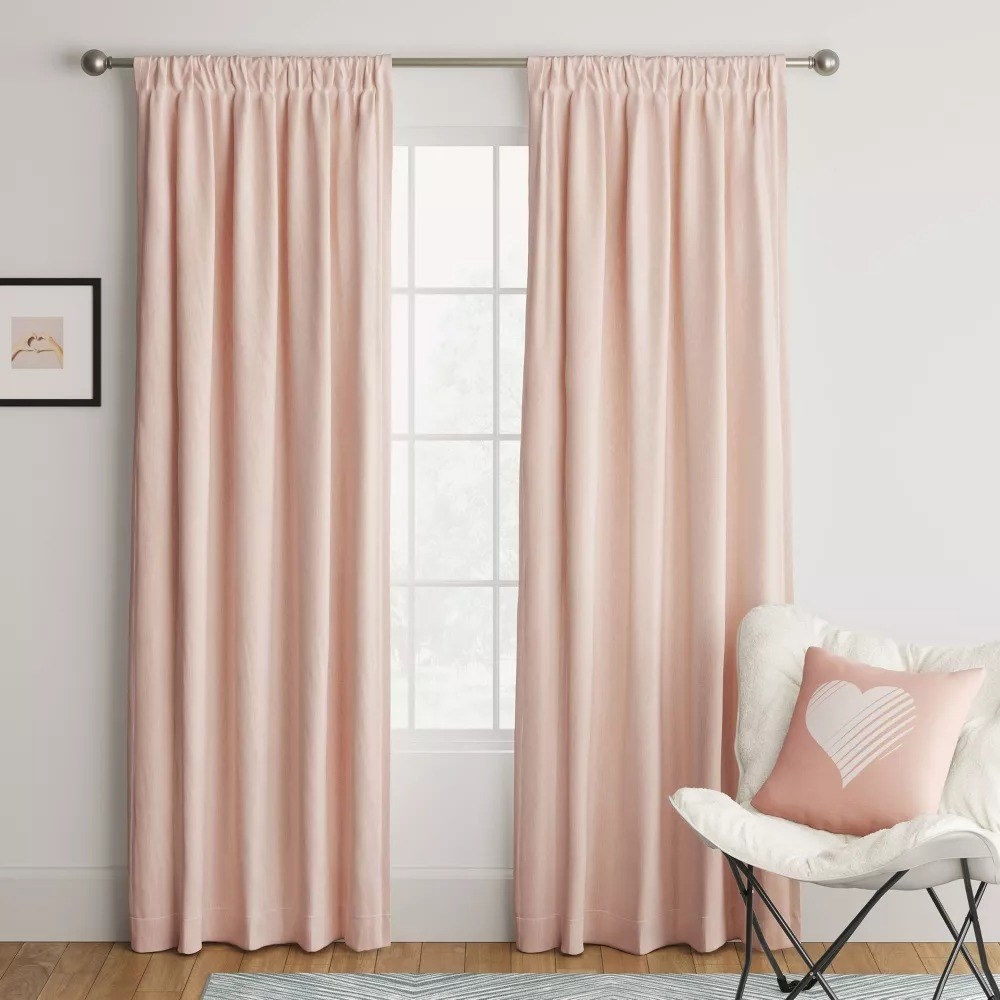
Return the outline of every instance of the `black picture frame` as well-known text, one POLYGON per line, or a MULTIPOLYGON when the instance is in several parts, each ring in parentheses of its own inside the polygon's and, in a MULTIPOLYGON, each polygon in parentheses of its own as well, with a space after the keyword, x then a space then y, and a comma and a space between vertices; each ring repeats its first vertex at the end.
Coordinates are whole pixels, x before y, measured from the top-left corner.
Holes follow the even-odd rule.
POLYGON ((87 398, 10 398, 0 397, 0 407, 20 407, 24 406, 45 407, 88 406, 95 407, 101 404, 101 278, 0 278, 0 286, 87 286, 91 287, 92 364, 91 396, 87 398))

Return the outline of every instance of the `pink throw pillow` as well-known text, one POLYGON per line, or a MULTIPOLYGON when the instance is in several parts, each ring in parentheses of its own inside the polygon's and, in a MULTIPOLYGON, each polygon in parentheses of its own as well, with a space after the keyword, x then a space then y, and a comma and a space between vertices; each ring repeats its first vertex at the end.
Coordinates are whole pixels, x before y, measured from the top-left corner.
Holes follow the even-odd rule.
POLYGON ((788 732, 772 773, 750 803, 759 812, 780 817, 821 830, 861 836, 937 810, 961 730, 985 675, 981 668, 947 673, 921 673, 882 669, 854 662, 812 646, 806 652, 801 685, 788 732))

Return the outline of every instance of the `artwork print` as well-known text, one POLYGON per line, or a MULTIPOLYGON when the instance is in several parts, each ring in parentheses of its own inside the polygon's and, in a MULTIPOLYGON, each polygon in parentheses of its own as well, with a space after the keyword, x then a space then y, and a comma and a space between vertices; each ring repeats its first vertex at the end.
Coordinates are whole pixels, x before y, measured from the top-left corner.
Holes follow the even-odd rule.
POLYGON ((63 319, 60 315, 53 317, 12 317, 10 335, 11 350, 10 361, 11 367, 15 369, 62 369, 64 353, 63 340, 63 319))

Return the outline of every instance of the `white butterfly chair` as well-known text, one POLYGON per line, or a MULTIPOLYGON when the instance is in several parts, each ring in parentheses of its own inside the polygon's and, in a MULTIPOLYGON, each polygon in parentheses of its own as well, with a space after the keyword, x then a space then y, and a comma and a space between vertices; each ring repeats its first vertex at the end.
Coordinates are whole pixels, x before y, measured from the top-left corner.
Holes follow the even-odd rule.
POLYGON ((738 637, 739 703, 736 746, 740 777, 736 801, 717 791, 685 787, 670 798, 675 809, 710 847, 724 852, 746 906, 744 965, 735 997, 742 998, 749 972, 755 935, 789 1000, 818 984, 831 1000, 838 1000, 823 972, 888 890, 926 890, 955 942, 933 995, 939 1000, 959 954, 964 956, 987 997, 1000 1000, 1000 992, 988 963, 977 910, 987 885, 1000 880, 1000 644, 961 648, 904 645, 834 627, 791 606, 763 606, 750 611, 741 624, 738 637), (924 816, 863 837, 830 833, 758 813, 748 804, 770 774, 786 734, 800 686, 805 651, 815 645, 836 654, 879 667, 904 671, 941 672, 983 667, 987 673, 957 745, 938 813, 924 816), (874 890, 873 895, 819 959, 812 960, 753 872, 758 868, 799 881, 827 886, 874 890), (799 981, 786 979, 765 941, 752 908, 756 894, 785 932, 809 970, 799 981), (934 888, 959 879, 963 879, 969 912, 956 928, 934 888), (964 943, 971 927, 975 935, 980 963, 974 962, 964 943))

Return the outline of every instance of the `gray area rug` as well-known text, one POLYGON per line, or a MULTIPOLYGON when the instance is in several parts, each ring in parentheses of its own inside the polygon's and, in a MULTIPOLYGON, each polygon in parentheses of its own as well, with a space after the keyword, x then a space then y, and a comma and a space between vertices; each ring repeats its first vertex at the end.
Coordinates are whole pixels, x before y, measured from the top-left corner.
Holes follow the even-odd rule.
MULTIPOLYGON (((211 974, 202 995, 203 1000, 366 1000, 531 1000, 696 1000, 732 1000, 739 976, 730 974, 645 974, 635 975, 585 974, 211 974)), ((842 1000, 926 1000, 932 996, 937 977, 927 975, 831 975, 828 979, 842 1000)), ((946 1000, 982 1000, 983 995, 972 975, 953 976, 945 993, 946 1000)), ((751 975, 744 1000, 781 1000, 782 996, 772 976, 751 975)), ((815 988, 808 996, 812 997, 821 992, 815 988)))

